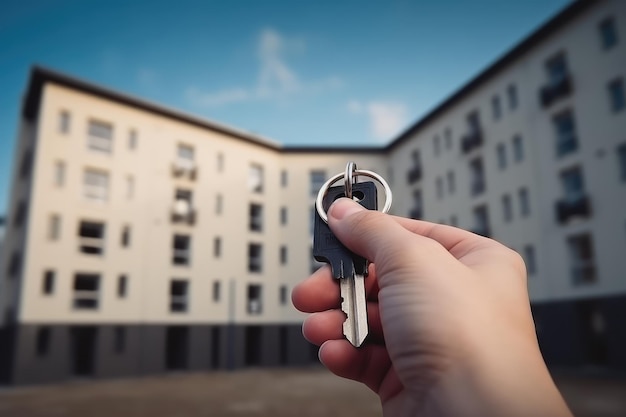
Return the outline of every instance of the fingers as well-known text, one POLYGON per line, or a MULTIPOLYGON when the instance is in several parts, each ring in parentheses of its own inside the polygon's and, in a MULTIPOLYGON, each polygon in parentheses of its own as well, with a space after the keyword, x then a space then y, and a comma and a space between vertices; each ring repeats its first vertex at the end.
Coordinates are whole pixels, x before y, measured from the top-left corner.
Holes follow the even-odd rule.
POLYGON ((402 390, 402 386, 392 366, 387 352, 384 346, 369 345, 358 348, 353 347, 347 340, 329 340, 322 345, 319 352, 319 357, 321 361, 330 371, 339 376, 361 382, 378 394, 383 402, 394 396, 402 390))
MULTIPOLYGON (((330 266, 326 265, 315 272, 307 279, 296 286, 292 292, 292 302, 297 309, 303 312, 316 312, 339 308, 341 302, 340 291, 338 281, 332 277, 330 266)), ((369 274, 365 281, 366 293, 368 300, 377 300, 378 288, 376 277, 375 266, 370 263, 369 274)))
MULTIPOLYGON (((306 319, 302 328, 303 334, 308 341, 319 346, 328 340, 344 339, 343 330, 343 326, 346 316, 340 309, 334 309, 313 314, 306 319)), ((367 338, 368 342, 383 344, 383 334, 379 311, 377 303, 369 302, 367 305, 367 316, 369 331, 367 338)))

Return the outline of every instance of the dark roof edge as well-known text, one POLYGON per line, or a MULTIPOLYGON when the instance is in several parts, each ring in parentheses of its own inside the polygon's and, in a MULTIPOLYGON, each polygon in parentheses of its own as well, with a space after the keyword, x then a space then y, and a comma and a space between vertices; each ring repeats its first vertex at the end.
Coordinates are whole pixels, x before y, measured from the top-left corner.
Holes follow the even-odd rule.
POLYGON ((259 136, 225 125, 206 119, 188 114, 153 102, 120 92, 40 66, 36 65, 31 68, 30 78, 24 99, 22 113, 23 117, 29 120, 35 119, 38 114, 43 86, 48 82, 57 84, 102 97, 120 103, 147 111, 152 113, 223 133, 269 149, 280 151, 283 148, 281 144, 270 139, 259 136))
POLYGON ((459 101, 471 93, 493 76, 536 45, 537 44, 581 14, 589 8, 603 0, 576 0, 566 7, 494 62, 433 109, 417 120, 403 132, 389 143, 385 148, 387 151, 402 143, 416 132, 427 125, 459 101))
POLYGON ((355 153, 379 153, 385 150, 385 146, 284 146, 281 150, 285 153, 355 153))

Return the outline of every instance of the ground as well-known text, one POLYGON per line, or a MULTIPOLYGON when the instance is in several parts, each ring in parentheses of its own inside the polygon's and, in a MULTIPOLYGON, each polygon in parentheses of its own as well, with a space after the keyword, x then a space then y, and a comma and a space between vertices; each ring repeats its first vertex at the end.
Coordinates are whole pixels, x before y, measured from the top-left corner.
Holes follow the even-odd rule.
MULTIPOLYGON (((0 389, 0 416, 5 417, 125 417, 192 417, 269 416, 276 417, 291 416, 306 417, 313 416, 372 417, 381 415, 381 409, 376 396, 360 384, 339 378, 318 367, 297 369, 253 370, 190 374, 174 374, 148 378, 102 381, 84 381, 37 387, 0 389)), ((557 383, 577 417, 609 417, 626 416, 626 378, 571 375, 556 376, 557 383)))

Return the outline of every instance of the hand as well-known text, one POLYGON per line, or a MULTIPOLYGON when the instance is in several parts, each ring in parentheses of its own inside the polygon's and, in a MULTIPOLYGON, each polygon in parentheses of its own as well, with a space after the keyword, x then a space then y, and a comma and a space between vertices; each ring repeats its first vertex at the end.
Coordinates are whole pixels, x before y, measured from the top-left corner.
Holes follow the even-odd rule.
POLYGON ((310 342, 321 345, 319 356, 322 363, 335 374, 362 382, 379 395, 385 416, 433 415, 530 416, 571 416, 550 376, 539 351, 527 293, 525 265, 517 253, 494 241, 454 227, 395 217, 364 209, 359 205, 343 197, 329 208, 329 225, 333 232, 348 248, 372 261, 366 285, 370 334, 364 346, 355 349, 342 335, 342 326, 345 316, 341 311, 339 289, 327 265, 294 289, 292 299, 295 307, 304 312, 314 313, 303 323, 303 334, 310 342))

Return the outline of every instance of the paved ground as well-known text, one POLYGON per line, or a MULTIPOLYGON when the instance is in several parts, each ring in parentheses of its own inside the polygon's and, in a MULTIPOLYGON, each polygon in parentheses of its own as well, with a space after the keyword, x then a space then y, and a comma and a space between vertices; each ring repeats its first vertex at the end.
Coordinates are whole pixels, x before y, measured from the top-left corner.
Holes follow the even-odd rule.
MULTIPOLYGON (((380 416, 380 408, 377 398, 367 389, 356 383, 338 378, 319 368, 281 370, 252 370, 227 373, 181 374, 150 378, 109 381, 79 382, 50 386, 0 390, 0 417, 126 417, 194 417, 207 416, 218 417, 245 416, 300 417, 319 416, 366 417, 380 416)), ((560 387, 578 417, 609 417, 626 416, 626 378, 614 378, 562 376, 556 379, 560 387)))

